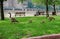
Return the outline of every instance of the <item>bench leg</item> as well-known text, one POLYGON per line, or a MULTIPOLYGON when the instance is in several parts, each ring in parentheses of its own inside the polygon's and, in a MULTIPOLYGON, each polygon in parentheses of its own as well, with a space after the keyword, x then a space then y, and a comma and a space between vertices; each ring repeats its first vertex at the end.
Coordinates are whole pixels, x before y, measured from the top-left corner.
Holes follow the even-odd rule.
POLYGON ((24 15, 25 17, 25 14, 24 15))
POLYGON ((16 18, 16 13, 15 16, 16 18))

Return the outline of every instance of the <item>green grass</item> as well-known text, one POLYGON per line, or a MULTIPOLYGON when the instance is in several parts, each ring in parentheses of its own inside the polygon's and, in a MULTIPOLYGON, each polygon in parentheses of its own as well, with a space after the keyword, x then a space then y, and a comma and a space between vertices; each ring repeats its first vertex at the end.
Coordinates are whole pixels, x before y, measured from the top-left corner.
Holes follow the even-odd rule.
POLYGON ((0 39, 3 39, 1 38, 6 39, 17 39, 19 36, 19 38, 24 37, 30 37, 31 35, 31 37, 35 36, 39 36, 51 34, 56 34, 60 33, 60 17, 58 16, 54 16, 55 18, 56 19, 51 21, 51 23, 47 18, 40 16, 42 17, 22 17, 16 18, 19 22, 20 23, 15 23, 15 24, 10 22, 10 20, 8 19, 6 19, 3 21, 0 20, 0 39), (31 23, 29 23, 30 18, 31 19, 34 21, 31 23), (41 23, 42 20, 45 20, 45 23, 41 23))

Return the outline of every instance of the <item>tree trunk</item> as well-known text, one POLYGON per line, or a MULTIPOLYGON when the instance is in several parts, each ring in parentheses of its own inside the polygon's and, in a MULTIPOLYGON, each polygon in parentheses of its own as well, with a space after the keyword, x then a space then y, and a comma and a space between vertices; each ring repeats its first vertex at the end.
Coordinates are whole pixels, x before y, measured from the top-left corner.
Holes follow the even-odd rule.
POLYGON ((53 13, 54 11, 53 15, 57 15, 56 14, 55 4, 53 6, 54 10, 53 13))
POLYGON ((46 17, 49 17, 48 8, 48 0, 46 0, 46 17))
POLYGON ((4 20, 4 14, 3 5, 3 1, 0 1, 1 3, 1 20, 4 20))

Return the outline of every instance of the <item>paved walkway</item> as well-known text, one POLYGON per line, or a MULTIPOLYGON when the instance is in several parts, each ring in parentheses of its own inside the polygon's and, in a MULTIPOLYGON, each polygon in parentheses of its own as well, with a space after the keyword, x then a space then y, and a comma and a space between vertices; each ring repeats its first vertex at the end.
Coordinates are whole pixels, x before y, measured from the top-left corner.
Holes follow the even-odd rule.
POLYGON ((54 34, 50 35, 47 35, 35 37, 25 38, 21 38, 24 39, 60 39, 60 34, 54 34))

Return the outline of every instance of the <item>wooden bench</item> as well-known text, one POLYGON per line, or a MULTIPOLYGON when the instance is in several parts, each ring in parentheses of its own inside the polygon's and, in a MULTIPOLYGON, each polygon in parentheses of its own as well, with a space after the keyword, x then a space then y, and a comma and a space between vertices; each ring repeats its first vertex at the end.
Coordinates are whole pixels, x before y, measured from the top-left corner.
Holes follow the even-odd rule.
POLYGON ((20 15, 18 16, 24 15, 25 17, 25 12, 17 12, 16 11, 15 16, 20 15))
POLYGON ((34 16, 44 15, 44 12, 37 12, 34 16))
POLYGON ((56 12, 52 12, 52 15, 56 15, 56 12))
POLYGON ((44 15, 44 12, 39 12, 39 15, 44 15))

